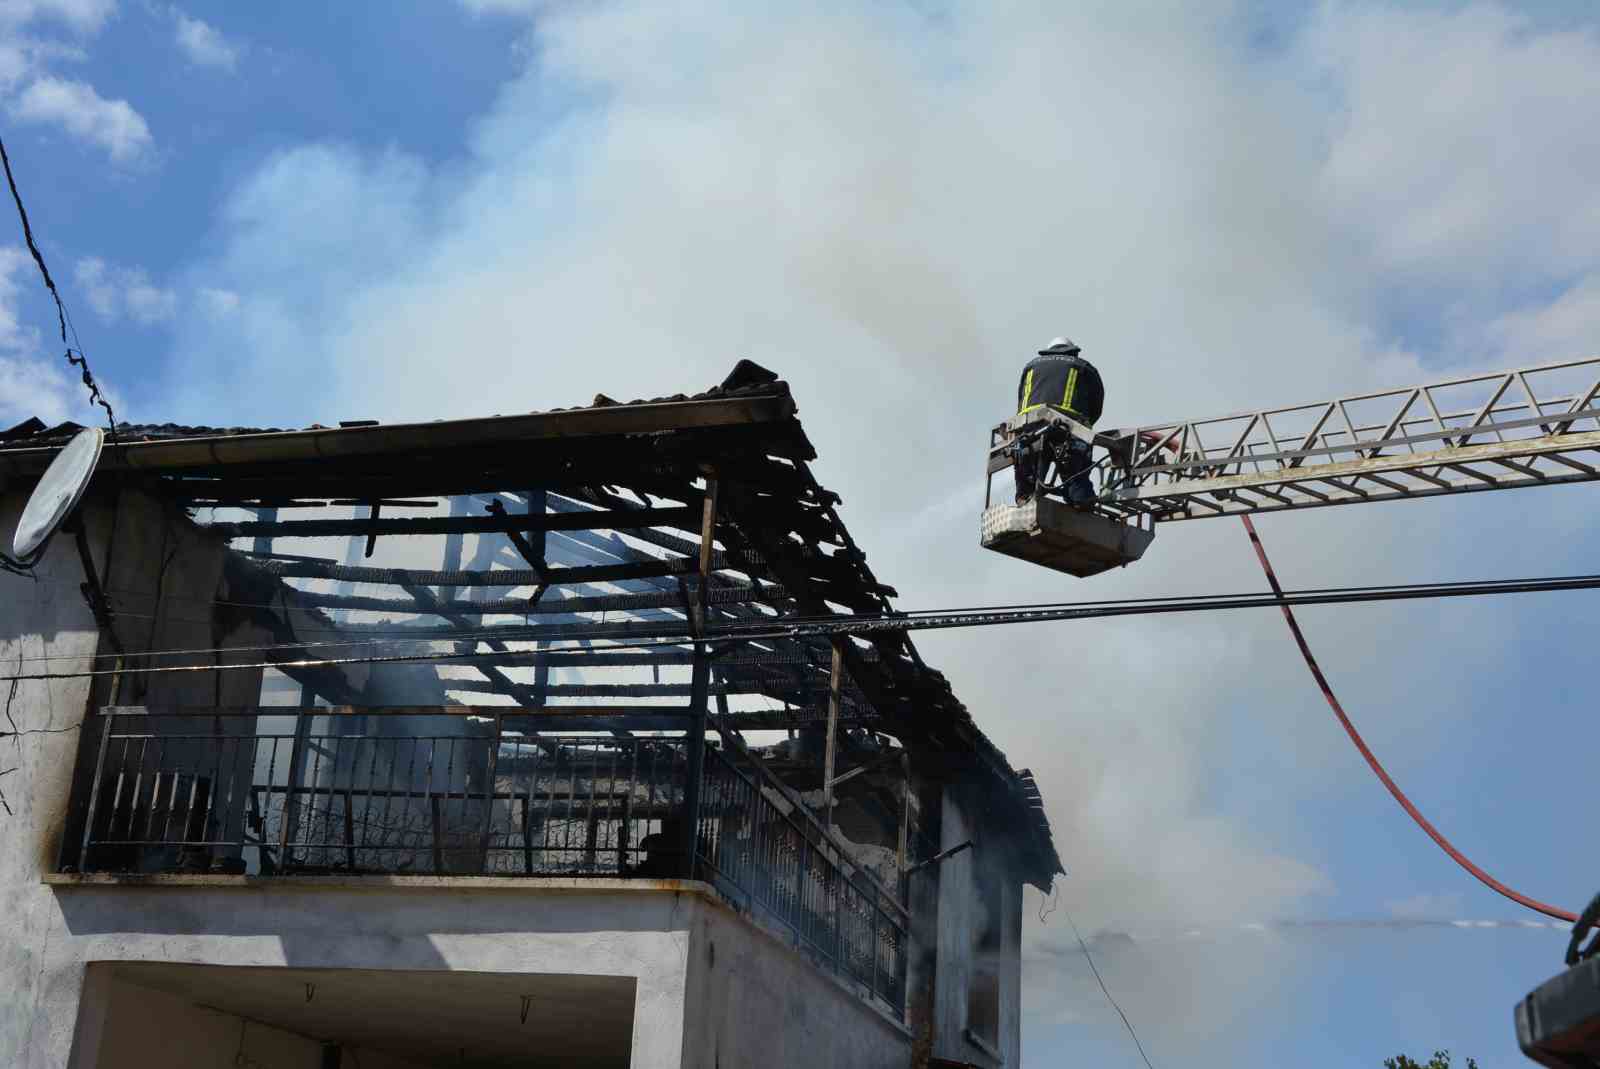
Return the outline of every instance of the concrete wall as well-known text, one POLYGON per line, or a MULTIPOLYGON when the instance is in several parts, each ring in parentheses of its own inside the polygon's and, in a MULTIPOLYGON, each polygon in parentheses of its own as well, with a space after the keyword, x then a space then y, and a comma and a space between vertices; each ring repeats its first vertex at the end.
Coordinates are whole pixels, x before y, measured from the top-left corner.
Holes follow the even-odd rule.
POLYGON ((690 894, 661 889, 640 881, 530 881, 433 878, 278 879, 272 882, 221 876, 140 884, 93 883, 40 887, 53 923, 36 960, 42 982, 28 1013, 31 1040, 8 1065, 89 1069, 85 1051, 74 1052, 73 1037, 88 963, 155 962, 323 969, 458 970, 511 974, 565 973, 635 978, 636 986, 633 1029, 633 1067, 679 1067, 684 1015, 684 972, 689 952, 690 894))
POLYGON ((265 881, 219 875, 144 880, 60 877, 52 889, 59 918, 38 960, 43 995, 29 1008, 34 1039, 12 1065, 90 1067, 116 1022, 90 1023, 80 996, 90 972, 112 963, 167 962, 319 969, 466 970, 504 974, 564 973, 634 977, 633 1062, 634 1067, 743 1066, 897 1069, 910 1064, 910 1033, 697 885, 657 885, 647 881, 420 878, 290 878, 265 881))
MULTIPOLYGON (((0 788, 7 806, 0 809, 0 915, 6 919, 0 949, 0 1066, 28 1065, 28 1051, 39 1048, 63 1051, 70 1040, 72 1021, 41 1019, 34 1010, 47 996, 53 980, 43 958, 60 918, 49 891, 40 884, 40 875, 54 866, 78 744, 78 728, 87 708, 90 684, 85 678, 0 684, 6 717, 0 717, 0 731, 32 732, 0 738, 0 788)), ((83 575, 70 538, 56 538, 32 580, 0 572, 0 669, 6 675, 83 667, 96 649, 98 628, 78 588, 83 575), (73 658, 49 662, 43 657, 73 658)), ((12 486, 0 495, 0 536, 9 541, 31 486, 12 486)), ((104 513, 90 516, 91 542, 104 546, 104 513)), ((59 1059, 37 1061, 37 1065, 60 1065, 59 1059)))
POLYGON ((911 1033, 829 976, 801 960, 797 951, 727 907, 707 899, 696 900, 691 916, 682 1063, 685 1067, 794 1067, 827 1066, 839 1069, 901 1069, 911 1063, 911 1033))

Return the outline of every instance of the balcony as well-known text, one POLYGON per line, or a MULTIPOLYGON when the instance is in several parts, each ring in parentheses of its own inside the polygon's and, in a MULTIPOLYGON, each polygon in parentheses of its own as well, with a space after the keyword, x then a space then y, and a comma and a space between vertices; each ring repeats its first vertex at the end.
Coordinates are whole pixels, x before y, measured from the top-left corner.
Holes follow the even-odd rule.
POLYGON ((224 874, 261 880, 295 875, 695 879, 896 1017, 903 1015, 908 917, 899 896, 871 872, 860 851, 818 822, 804 803, 734 736, 695 748, 684 734, 645 733, 661 719, 585 715, 580 707, 555 713, 503 707, 333 708, 173 711, 126 707, 105 708, 84 732, 93 765, 79 798, 83 835, 67 849, 63 869, 104 874, 224 874))

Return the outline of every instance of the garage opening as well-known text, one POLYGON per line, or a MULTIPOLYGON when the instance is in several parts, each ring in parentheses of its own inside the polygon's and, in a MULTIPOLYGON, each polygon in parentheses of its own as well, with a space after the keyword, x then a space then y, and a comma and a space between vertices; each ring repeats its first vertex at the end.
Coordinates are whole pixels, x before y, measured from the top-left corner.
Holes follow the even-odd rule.
POLYGON ((74 1069, 184 1069, 225 1065, 251 1069, 422 1069, 426 1067, 582 1067, 586 1069, 625 1069, 631 1061, 635 978, 563 974, 313 969, 138 963, 91 963, 88 968, 73 1061, 74 1069))

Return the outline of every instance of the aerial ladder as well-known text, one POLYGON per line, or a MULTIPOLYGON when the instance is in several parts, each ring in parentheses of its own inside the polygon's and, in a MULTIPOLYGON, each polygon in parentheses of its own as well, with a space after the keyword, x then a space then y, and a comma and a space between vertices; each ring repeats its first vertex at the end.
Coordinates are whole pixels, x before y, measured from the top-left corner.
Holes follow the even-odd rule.
POLYGON ((1216 417, 1097 432, 1049 407, 1019 414, 993 428, 988 452, 981 543, 989 549, 1084 578, 1141 559, 1160 523, 1578 482, 1600 479, 1600 356, 1511 370, 1471 374, 1424 384, 1216 417), (1021 450, 1038 449, 1051 436, 1072 435, 1092 444, 1095 499, 1079 506, 1067 503, 1062 463, 1052 464, 1029 499, 995 498, 995 475, 1013 467, 1021 450))
MULTIPOLYGON (((1084 578, 1135 561, 1149 548, 1158 524, 1225 516, 1249 517, 1262 513, 1600 480, 1600 356, 1505 371, 1474 374, 1418 385, 1204 419, 1096 432, 1057 410, 1030 409, 993 428, 987 462, 981 544, 989 549, 1084 578), (1024 450, 1034 450, 1039 478, 1030 497, 995 501, 994 477, 1014 464, 1024 450), (1078 472, 1063 470, 1083 454, 1059 446, 1068 434, 1090 444, 1096 495, 1086 503, 1069 504, 1065 484, 1078 472)), ((1507 889, 1463 857, 1412 805, 1379 765, 1343 712, 1286 605, 1282 611, 1324 696, 1375 772, 1416 821, 1462 866, 1509 899, 1575 923, 1565 958, 1566 970, 1537 987, 1514 1007, 1519 1047, 1534 1061, 1560 1069, 1600 1065, 1600 934, 1583 949, 1580 942, 1590 930, 1600 930, 1600 894, 1578 917, 1507 889)), ((1258 541, 1255 545, 1275 595, 1284 597, 1258 541)))

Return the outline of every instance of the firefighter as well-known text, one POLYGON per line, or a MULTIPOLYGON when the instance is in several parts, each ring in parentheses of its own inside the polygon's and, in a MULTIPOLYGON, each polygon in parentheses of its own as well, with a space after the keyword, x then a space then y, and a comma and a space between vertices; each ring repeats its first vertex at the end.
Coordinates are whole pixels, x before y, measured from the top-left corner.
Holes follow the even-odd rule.
MULTIPOLYGON (((1091 429, 1101 416, 1105 394, 1099 372, 1080 355, 1080 347, 1064 336, 1053 339, 1023 370, 1018 386, 1018 414, 1049 406, 1091 429)), ((1038 481, 1044 477, 1052 460, 1065 483, 1067 501, 1081 505, 1094 501, 1095 495, 1089 471, 1091 465, 1090 444, 1070 435, 1059 424, 1049 424, 1031 441, 1019 442, 1015 461, 1016 499, 1020 505, 1033 497, 1038 481)))

